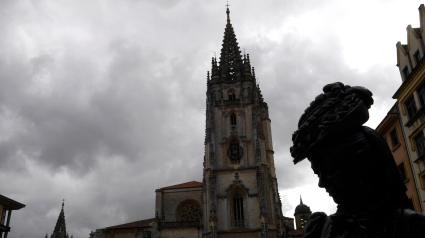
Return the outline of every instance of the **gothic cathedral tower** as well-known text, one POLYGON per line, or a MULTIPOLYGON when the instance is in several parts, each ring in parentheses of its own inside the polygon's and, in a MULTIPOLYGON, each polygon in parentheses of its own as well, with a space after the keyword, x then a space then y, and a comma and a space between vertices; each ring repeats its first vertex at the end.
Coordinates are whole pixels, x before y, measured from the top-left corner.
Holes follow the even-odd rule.
POLYGON ((274 163, 274 156, 268 107, 262 96, 259 86, 256 82, 254 68, 251 69, 249 55, 242 55, 229 17, 230 12, 227 7, 227 20, 219 63, 215 57, 212 60, 211 78, 208 71, 207 82, 206 119, 206 126, 202 205, 203 209, 203 237, 235 237, 236 233, 242 232, 248 237, 284 237, 284 227, 274 163))

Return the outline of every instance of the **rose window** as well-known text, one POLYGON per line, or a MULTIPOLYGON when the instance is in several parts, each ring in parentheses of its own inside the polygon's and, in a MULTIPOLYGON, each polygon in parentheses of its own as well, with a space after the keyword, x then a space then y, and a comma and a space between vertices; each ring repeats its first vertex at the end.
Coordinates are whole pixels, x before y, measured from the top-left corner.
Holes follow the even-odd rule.
POLYGON ((199 221, 201 218, 201 210, 199 205, 192 203, 186 203, 181 207, 179 212, 180 220, 183 221, 199 221))
POLYGON ((241 146, 239 146, 239 144, 237 140, 233 140, 227 152, 229 157, 230 157, 232 164, 238 164, 240 161, 240 159, 243 155, 243 150, 241 146))

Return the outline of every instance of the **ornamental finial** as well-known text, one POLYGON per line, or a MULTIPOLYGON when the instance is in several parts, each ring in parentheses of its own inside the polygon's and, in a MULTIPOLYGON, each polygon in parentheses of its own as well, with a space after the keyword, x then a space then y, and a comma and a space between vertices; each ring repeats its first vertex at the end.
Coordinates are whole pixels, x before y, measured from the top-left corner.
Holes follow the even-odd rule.
POLYGON ((228 0, 226 5, 227 9, 226 11, 227 15, 227 21, 230 22, 230 20, 229 13, 230 15, 229 6, 231 5, 228 4, 228 0))

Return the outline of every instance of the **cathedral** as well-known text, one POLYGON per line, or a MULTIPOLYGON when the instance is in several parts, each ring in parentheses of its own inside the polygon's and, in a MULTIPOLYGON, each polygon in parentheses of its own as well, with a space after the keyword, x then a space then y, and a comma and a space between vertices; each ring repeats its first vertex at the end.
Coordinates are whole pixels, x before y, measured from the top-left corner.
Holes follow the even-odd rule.
MULTIPOLYGON (((205 147, 202 182, 193 181, 157 189, 155 203, 155 218, 103 228, 91 233, 90 238, 103 237, 107 238, 130 237, 159 237, 163 238, 180 237, 206 238, 245 237, 271 238, 286 237, 290 230, 294 230, 293 219, 284 217, 282 213, 274 162, 274 155, 268 105, 265 101, 257 82, 254 69, 251 65, 249 55, 241 54, 233 27, 230 21, 230 12, 227 7, 227 20, 219 61, 216 57, 212 58, 211 72, 207 72, 205 147)), ((295 213, 298 221, 305 219, 305 212, 297 218, 299 211, 295 213)), ((301 201, 303 212, 307 210, 301 201)), ((295 235, 290 237, 300 237, 295 235)))

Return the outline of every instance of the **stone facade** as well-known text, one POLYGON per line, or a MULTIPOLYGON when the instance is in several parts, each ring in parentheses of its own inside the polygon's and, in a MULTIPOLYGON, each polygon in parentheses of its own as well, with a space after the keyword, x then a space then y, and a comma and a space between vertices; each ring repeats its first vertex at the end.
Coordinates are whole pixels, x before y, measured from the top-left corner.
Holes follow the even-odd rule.
POLYGON ((159 237, 158 231, 157 220, 155 217, 150 219, 142 220, 123 224, 104 228, 102 229, 97 229, 96 232, 90 232, 90 238, 100 237, 101 238, 150 238, 159 237))
POLYGON ((202 204, 203 210, 203 237, 221 237, 230 236, 235 232, 251 237, 273 237, 284 236, 284 226, 275 172, 270 120, 267 104, 264 100, 259 86, 256 82, 255 72, 250 63, 249 55, 241 55, 234 31, 230 22, 229 9, 227 9, 227 21, 219 65, 216 58, 212 59, 211 77, 207 74, 206 129, 202 204))
POLYGON ((397 102, 396 106, 400 120, 401 129, 404 136, 409 160, 409 165, 413 173, 413 182, 419 198, 421 211, 424 212, 425 188, 425 132, 425 62, 424 58, 425 48, 424 40, 425 34, 424 30, 425 24, 425 8, 423 4, 419 7, 420 23, 420 28, 412 28, 410 24, 407 28, 407 45, 402 45, 399 41, 396 46, 397 52, 397 65, 399 69, 402 81, 400 88, 396 92, 393 97, 397 102))
POLYGON ((408 155, 407 150, 403 136, 397 111, 397 104, 395 104, 390 110, 386 116, 378 126, 376 129, 384 138, 388 145, 391 151, 395 161, 405 182, 406 187, 407 189, 406 194, 409 199, 411 203, 410 209, 414 210, 417 212, 421 212, 421 208, 416 186, 414 182, 414 176, 412 172, 411 166, 408 155))

